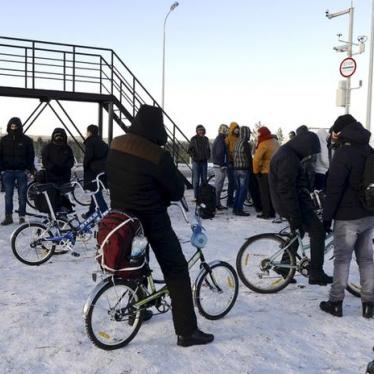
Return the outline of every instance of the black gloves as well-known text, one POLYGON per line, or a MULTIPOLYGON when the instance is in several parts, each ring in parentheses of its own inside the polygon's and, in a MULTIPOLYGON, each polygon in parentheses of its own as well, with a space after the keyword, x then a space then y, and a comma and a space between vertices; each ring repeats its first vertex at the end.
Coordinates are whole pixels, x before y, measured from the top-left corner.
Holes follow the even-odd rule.
POLYGON ((332 232, 331 225, 332 227, 332 221, 330 220, 323 220, 323 226, 326 233, 328 234, 332 232))
POLYGON ((303 238, 305 234, 305 229, 304 231, 302 221, 300 218, 294 217, 290 217, 289 220, 291 232, 294 234, 297 232, 295 231, 299 231, 301 238, 303 238))

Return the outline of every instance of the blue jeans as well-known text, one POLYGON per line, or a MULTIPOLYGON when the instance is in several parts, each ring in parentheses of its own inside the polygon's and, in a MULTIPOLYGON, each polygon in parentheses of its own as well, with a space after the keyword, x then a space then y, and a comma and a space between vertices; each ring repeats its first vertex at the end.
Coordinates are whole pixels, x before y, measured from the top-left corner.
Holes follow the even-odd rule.
POLYGON ((232 166, 229 166, 227 170, 228 184, 228 191, 227 206, 232 206, 234 201, 234 195, 236 188, 236 184, 234 175, 234 171, 232 166))
POLYGON ((233 208, 236 212, 237 211, 243 210, 244 203, 248 193, 248 189, 250 174, 250 172, 245 170, 235 170, 234 172, 234 176, 236 187, 236 191, 233 208))
POLYGON ((199 186, 207 181, 207 161, 193 161, 192 164, 192 182, 194 190, 194 195, 196 199, 197 197, 199 186))
POLYGON ((26 205, 27 183, 27 176, 25 171, 19 170, 8 170, 3 173, 2 178, 3 183, 5 191, 5 215, 12 215, 13 211, 13 203, 14 187, 17 182, 19 205, 19 216, 23 217, 26 213, 26 205))
POLYGON ((374 303, 374 277, 373 246, 372 241, 374 234, 374 216, 348 221, 336 220, 334 227, 334 272, 333 283, 330 291, 329 300, 334 302, 343 300, 345 289, 347 285, 351 260, 353 251, 355 252, 360 274, 361 292, 361 297, 363 302, 374 303))
MULTIPOLYGON (((100 191, 95 194, 95 196, 98 204, 99 210, 100 208, 101 213, 104 213, 107 209, 108 211, 108 207, 103 196, 102 191, 100 191)), ((91 201, 90 206, 88 212, 90 214, 94 213, 95 209, 96 209, 96 205, 94 201, 93 197, 91 197, 91 201)))

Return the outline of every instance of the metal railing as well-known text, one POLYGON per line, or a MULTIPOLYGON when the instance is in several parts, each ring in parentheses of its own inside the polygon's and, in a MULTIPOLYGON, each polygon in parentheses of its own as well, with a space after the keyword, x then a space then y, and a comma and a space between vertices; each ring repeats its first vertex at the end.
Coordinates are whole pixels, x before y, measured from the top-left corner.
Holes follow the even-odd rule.
MULTIPOLYGON (((20 88, 34 90, 42 89, 80 93, 93 93, 103 95, 113 95, 123 107, 118 106, 113 110, 121 122, 126 120, 130 123, 142 104, 146 104, 161 107, 116 53, 112 49, 43 41, 0 36, 0 86, 20 88)), ((167 113, 163 112, 165 127, 168 134, 168 143, 166 148, 171 152, 175 161, 179 161, 189 165, 186 146, 190 141, 167 113)))

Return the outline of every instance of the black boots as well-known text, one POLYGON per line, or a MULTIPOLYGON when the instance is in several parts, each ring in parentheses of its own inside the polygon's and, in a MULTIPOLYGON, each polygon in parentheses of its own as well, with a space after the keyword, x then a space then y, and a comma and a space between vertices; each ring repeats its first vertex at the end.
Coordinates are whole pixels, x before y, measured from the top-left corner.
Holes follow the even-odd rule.
POLYGON ((177 345, 185 347, 187 347, 195 345, 200 345, 207 344, 213 341, 215 336, 211 334, 207 334, 201 331, 197 328, 191 335, 187 336, 181 336, 179 335, 177 339, 177 345))
POLYGON ((320 309, 327 313, 328 313, 336 317, 341 317, 343 316, 342 305, 342 301, 333 302, 331 301, 322 301, 320 304, 320 309))
POLYGON ((237 216, 241 216, 245 217, 250 216, 250 213, 245 212, 242 210, 233 210, 233 214, 237 216))
POLYGON ((372 303, 367 303, 363 302, 362 305, 362 316, 367 319, 374 318, 374 304, 372 303))
POLYGON ((326 286, 328 284, 332 284, 333 282, 333 277, 329 276, 322 271, 323 272, 313 274, 313 273, 310 274, 309 279, 309 284, 314 285, 326 286))
POLYGON ((9 225, 13 223, 12 215, 6 215, 4 221, 1 222, 1 225, 6 226, 4 225, 9 225))

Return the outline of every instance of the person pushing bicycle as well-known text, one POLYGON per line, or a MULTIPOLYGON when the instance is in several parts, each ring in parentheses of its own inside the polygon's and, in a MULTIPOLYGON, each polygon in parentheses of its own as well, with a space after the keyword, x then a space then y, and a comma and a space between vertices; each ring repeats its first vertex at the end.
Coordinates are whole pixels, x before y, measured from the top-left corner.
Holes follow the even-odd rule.
POLYGON ((270 165, 269 181, 272 200, 276 212, 287 219, 293 232, 297 230, 303 235, 307 231, 310 237, 311 253, 309 284, 314 284, 324 286, 333 282, 332 276, 326 275, 323 269, 324 257, 324 249, 325 231, 323 225, 316 215, 308 188, 308 184, 305 173, 302 166, 302 161, 320 152, 320 144, 317 135, 309 131, 304 131, 293 138, 281 147, 273 156, 270 165))

